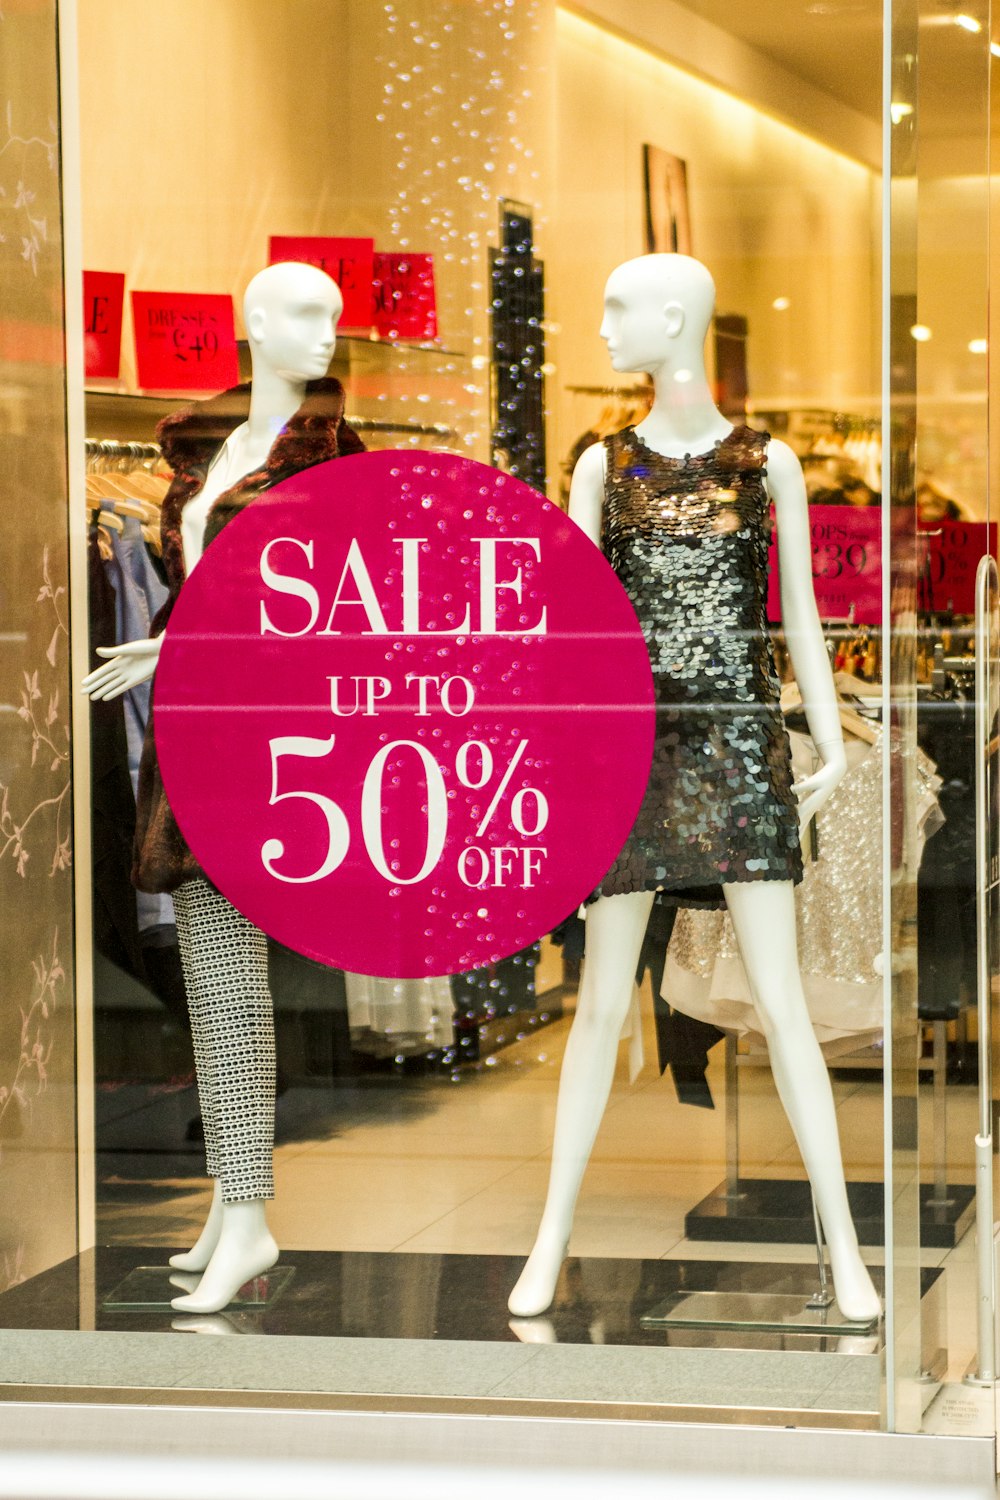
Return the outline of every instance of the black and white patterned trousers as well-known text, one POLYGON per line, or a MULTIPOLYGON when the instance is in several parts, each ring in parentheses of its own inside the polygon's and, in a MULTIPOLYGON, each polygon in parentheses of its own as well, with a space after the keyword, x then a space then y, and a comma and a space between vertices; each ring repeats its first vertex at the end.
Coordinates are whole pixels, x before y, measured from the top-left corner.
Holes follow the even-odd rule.
POLYGON ((173 893, 177 930, 191 1021, 200 1105, 204 1127, 208 1175, 219 1180, 224 1203, 274 1197, 273 1160, 275 1100, 275 1049, 273 1003, 269 988, 266 938, 202 877, 185 882, 173 893))

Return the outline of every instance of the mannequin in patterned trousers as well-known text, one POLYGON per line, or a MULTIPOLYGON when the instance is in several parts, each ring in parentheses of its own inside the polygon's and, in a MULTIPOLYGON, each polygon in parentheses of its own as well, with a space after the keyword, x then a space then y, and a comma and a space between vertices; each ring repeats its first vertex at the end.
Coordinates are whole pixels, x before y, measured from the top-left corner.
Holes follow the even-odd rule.
MULTIPOLYGON (((190 1313, 215 1313, 232 1301, 243 1284, 273 1267, 280 1251, 266 1224, 265 1205, 274 1196, 273 1167, 275 1064, 273 1007, 268 982, 266 939, 201 874, 172 825, 194 873, 171 886, 190 1013, 209 1174, 215 1183, 208 1221, 192 1250, 170 1258, 177 1271, 199 1278, 186 1294, 173 1299, 173 1308, 190 1313)), ((224 442, 188 463, 171 460, 179 496, 175 520, 178 574, 188 577, 221 524, 220 512, 235 513, 276 475, 294 470, 295 450, 311 444, 305 463, 363 447, 341 418, 343 397, 338 382, 325 381, 343 303, 337 285, 316 267, 289 263, 268 267, 249 283, 243 311, 254 364, 247 420, 229 429, 224 442), (329 421, 316 417, 316 404, 330 396, 326 387, 336 387, 340 404, 329 421)), ((96 699, 111 699, 153 676, 164 635, 99 651, 108 660, 83 680, 83 690, 96 699)), ((195 414, 178 414, 190 425, 209 420, 211 401, 195 414)), ((148 822, 173 822, 164 798, 148 822)), ((167 562, 167 501, 164 506, 164 557, 167 562)))

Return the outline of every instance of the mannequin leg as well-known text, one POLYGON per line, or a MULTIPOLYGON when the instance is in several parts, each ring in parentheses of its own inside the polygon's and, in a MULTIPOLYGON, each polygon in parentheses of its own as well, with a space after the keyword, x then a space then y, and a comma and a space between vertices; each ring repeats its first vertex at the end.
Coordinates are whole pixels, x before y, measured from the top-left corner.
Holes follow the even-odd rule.
POLYGON ((195 950, 197 935, 197 914, 206 882, 194 880, 185 883, 173 894, 179 948, 188 1002, 200 1107, 205 1141, 207 1175, 213 1179, 213 1197, 207 1221, 197 1241, 190 1251, 170 1257, 170 1265, 184 1272, 203 1272, 217 1244, 221 1227, 222 1198, 221 1194, 215 1074, 213 1054, 205 1025, 203 1008, 198 1004, 199 988, 195 950))
POLYGON ((198 1004, 199 988, 194 944, 197 939, 197 914, 206 882, 196 880, 187 882, 173 894, 179 947, 187 994, 200 1106, 205 1142, 207 1175, 213 1179, 213 1197, 207 1221, 196 1243, 190 1251, 170 1257, 170 1265, 187 1272, 203 1272, 217 1244, 221 1227, 221 1198, 214 1057, 205 1025, 203 1008, 198 1004))
POLYGON ((651 892, 601 898, 587 910, 586 958, 582 986, 561 1069, 550 1177, 546 1202, 535 1244, 507 1305, 515 1317, 533 1317, 550 1307, 566 1250, 581 1182, 604 1112, 612 1083, 620 1035, 630 1004, 639 955, 653 899, 651 892))
POLYGON ((215 1171, 216 1187, 208 1222, 193 1251, 172 1261, 180 1270, 205 1271, 197 1290, 173 1300, 173 1307, 188 1312, 216 1312, 229 1303, 241 1285, 273 1266, 279 1253, 266 1225, 264 1203, 273 1196, 273 1155, 275 1076, 273 1009, 268 985, 266 939, 204 880, 186 882, 178 893, 178 928, 195 1038, 209 1168, 215 1171))
POLYGON ((830 1253, 834 1289, 843 1315, 863 1321, 878 1318, 881 1303, 863 1263, 847 1198, 835 1110, 828 1072, 810 1021, 798 963, 793 888, 790 882, 729 883, 724 889, 749 987, 767 1040, 775 1085, 789 1120, 815 1194, 830 1253))

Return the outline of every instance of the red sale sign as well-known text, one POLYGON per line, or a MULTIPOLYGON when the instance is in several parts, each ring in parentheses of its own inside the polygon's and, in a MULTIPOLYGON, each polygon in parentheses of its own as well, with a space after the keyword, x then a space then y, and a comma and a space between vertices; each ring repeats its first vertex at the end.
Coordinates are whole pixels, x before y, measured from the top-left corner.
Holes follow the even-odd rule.
POLYGON ((430 254, 376 253, 374 257, 374 324, 381 337, 424 341, 436 339, 438 334, 433 259, 430 254))
POLYGON ((85 373, 88 378, 117 379, 120 372, 121 340, 125 278, 124 273, 85 271, 83 277, 85 350, 85 373))
POLYGON ((344 300, 344 309, 340 322, 340 327, 369 329, 372 325, 372 296, 374 239, 359 237, 314 236, 272 236, 269 241, 269 263, 296 261, 316 266, 325 271, 337 284, 344 300))
POLYGON ((922 527, 920 536, 918 597, 920 608, 930 612, 947 612, 970 615, 975 613, 975 579, 979 561, 988 552, 995 557, 997 550, 997 526, 985 523, 942 520, 922 527))
MULTIPOLYGON (((825 620, 851 620, 858 624, 880 624, 882 617, 881 571, 882 567, 882 514, 879 508, 816 505, 809 508, 812 543, 812 567, 814 588, 821 618, 825 620)), ((779 561, 776 536, 772 535, 769 562, 768 618, 775 623, 781 620, 779 561)))
POLYGON ((138 385, 147 390, 176 390, 219 391, 239 383, 239 374, 232 299, 228 295, 154 292, 132 292, 132 301, 138 385))

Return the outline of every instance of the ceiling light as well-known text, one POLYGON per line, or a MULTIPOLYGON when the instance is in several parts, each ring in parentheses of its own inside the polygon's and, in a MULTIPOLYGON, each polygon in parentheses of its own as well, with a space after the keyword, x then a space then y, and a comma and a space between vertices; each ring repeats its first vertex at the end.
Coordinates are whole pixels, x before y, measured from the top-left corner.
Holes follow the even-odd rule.
POLYGON ((1000 44, 993 42, 990 45, 990 51, 994 57, 1000 58, 1000 44))
POLYGON ((969 352, 978 355, 982 355, 988 353, 988 341, 984 338, 978 338, 970 341, 968 345, 969 352))
POLYGON ((777 311, 785 311, 790 307, 791 303, 790 298, 783 296, 779 296, 772 301, 772 308, 777 311))
POLYGON ((909 330, 913 339, 918 342, 928 342, 932 337, 932 331, 927 325, 919 324, 914 324, 909 330))
POLYGON ((890 104, 890 114, 893 124, 897 125, 905 118, 911 116, 914 112, 914 107, 911 103, 899 101, 895 101, 890 104))
POLYGON ((954 18, 954 24, 971 33, 976 34, 980 33, 982 29, 980 21, 970 15, 963 13, 959 13, 954 18))

